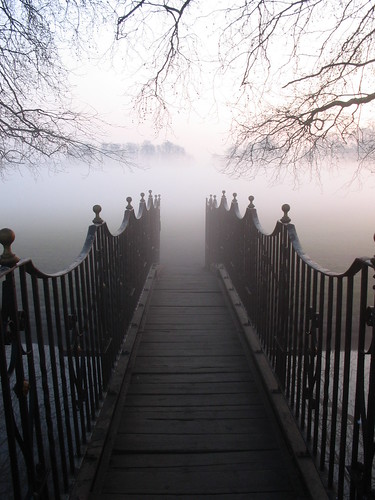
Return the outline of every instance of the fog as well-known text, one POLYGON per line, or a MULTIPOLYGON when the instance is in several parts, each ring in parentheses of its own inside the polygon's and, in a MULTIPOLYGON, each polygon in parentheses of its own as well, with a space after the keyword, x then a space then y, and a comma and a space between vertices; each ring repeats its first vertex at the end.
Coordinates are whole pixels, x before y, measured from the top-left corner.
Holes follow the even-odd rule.
POLYGON ((331 270, 344 271, 356 257, 375 254, 375 247, 372 237, 375 230, 375 178, 369 174, 360 189, 356 184, 344 187, 351 174, 350 167, 323 175, 320 184, 308 178, 297 190, 293 186, 293 179, 286 179, 283 184, 270 186, 268 179, 262 178, 251 181, 243 179, 232 179, 218 171, 217 165, 199 164, 193 160, 183 165, 178 163, 160 164, 153 167, 128 169, 117 164, 107 164, 94 168, 74 163, 67 165, 58 174, 42 169, 36 179, 28 170, 12 171, 1 184, 0 227, 10 227, 17 234, 12 250, 21 258, 31 258, 36 266, 47 272, 62 270, 70 264, 80 252, 93 217, 92 206, 99 203, 102 207, 102 216, 113 233, 120 227, 128 195, 133 198, 133 205, 137 211, 141 192, 161 194, 161 263, 204 263, 204 221, 206 197, 215 193, 219 198, 224 188, 230 203, 233 191, 237 193, 241 214, 246 210, 249 195, 255 196, 255 203, 260 221, 265 231, 272 231, 277 220, 282 216, 281 205, 288 202, 291 206, 290 217, 295 225, 304 250, 314 260, 331 270))

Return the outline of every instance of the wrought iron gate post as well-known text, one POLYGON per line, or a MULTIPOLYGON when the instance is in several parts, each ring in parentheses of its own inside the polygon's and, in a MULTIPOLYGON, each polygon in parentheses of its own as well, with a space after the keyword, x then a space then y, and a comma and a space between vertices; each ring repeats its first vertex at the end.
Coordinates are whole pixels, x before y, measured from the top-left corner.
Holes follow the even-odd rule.
POLYGON ((278 307, 277 328, 275 333, 276 337, 276 354, 275 370, 281 386, 285 391, 287 358, 288 352, 288 328, 289 306, 289 294, 290 254, 288 244, 287 226, 291 220, 288 214, 290 207, 287 203, 281 207, 284 214, 280 221, 282 225, 280 233, 279 250, 279 268, 278 291, 278 307))

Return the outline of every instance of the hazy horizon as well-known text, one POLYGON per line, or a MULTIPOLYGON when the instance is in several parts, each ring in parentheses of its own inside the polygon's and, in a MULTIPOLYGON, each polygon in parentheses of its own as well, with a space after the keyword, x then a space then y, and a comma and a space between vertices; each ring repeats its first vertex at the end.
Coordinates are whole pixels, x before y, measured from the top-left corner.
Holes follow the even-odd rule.
POLYGON ((355 187, 345 188, 344 170, 336 173, 323 173, 321 184, 307 181, 296 190, 293 186, 293 180, 289 178, 289 183, 270 186, 265 178, 258 178, 254 180, 232 179, 218 171, 218 165, 199 164, 192 158, 191 163, 180 165, 174 163, 170 165, 160 164, 151 168, 129 170, 112 163, 90 171, 89 166, 76 163, 58 173, 52 173, 43 168, 36 179, 28 170, 12 171, 2 183, 0 226, 12 228, 17 236, 12 249, 21 258, 31 258, 37 267, 47 272, 62 270, 70 264, 80 253, 90 224, 94 216, 92 206, 99 203, 102 207, 101 215, 113 234, 121 224, 127 196, 133 197, 133 205, 137 213, 141 191, 147 194, 149 189, 161 196, 161 261, 168 262, 185 260, 204 264, 204 230, 205 200, 211 193, 221 197, 222 190, 226 190, 228 204, 232 199, 232 193, 236 191, 241 214, 246 210, 249 194, 254 196, 260 222, 266 232, 271 232, 277 220, 282 216, 281 205, 288 202, 291 206, 290 217, 295 225, 304 251, 319 264, 332 270, 345 271, 355 257, 374 255, 375 249, 372 238, 375 231, 374 208, 375 203, 374 190, 375 179, 369 176, 361 189, 355 187))

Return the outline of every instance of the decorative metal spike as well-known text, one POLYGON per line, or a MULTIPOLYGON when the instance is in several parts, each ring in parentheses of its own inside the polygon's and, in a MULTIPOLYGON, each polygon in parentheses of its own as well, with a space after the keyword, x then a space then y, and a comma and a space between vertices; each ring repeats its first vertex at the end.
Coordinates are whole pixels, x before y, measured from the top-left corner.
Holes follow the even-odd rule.
POLYGON ((254 198, 254 196, 250 195, 248 198, 249 202, 250 202, 248 206, 248 208, 255 208, 255 205, 253 204, 254 198))
POLYGON ((133 206, 131 205, 132 199, 131 197, 127 197, 126 200, 128 204, 126 207, 126 210, 133 210, 133 206))
POLYGON ((94 205, 93 208, 94 214, 95 212, 95 217, 92 222, 95 224, 102 224, 103 222, 102 217, 101 219, 100 215, 99 215, 102 209, 103 208, 99 205, 94 205))
POLYGON ((281 222, 285 224, 288 224, 291 220, 289 216, 288 217, 288 213, 290 210, 290 205, 288 204, 283 204, 281 208, 284 213, 283 217, 281 218, 281 222))
POLYGON ((152 191, 153 190, 149 190, 148 192, 149 194, 148 199, 150 204, 151 203, 152 203, 153 198, 152 191))
POLYGON ((0 257, 0 265, 2 266, 11 267, 15 266, 20 259, 12 251, 11 246, 15 239, 15 233, 11 229, 7 228, 0 229, 0 244, 2 244, 4 248, 3 254, 0 257))
POLYGON ((143 193, 140 193, 141 198, 140 203, 145 203, 145 198, 144 200, 145 194, 146 193, 141 192, 143 193))

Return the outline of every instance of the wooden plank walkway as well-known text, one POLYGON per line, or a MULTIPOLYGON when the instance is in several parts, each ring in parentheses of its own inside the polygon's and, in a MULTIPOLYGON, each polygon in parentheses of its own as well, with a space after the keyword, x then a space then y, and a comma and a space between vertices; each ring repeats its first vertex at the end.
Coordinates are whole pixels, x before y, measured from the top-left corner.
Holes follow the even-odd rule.
POLYGON ((123 403, 117 410, 114 429, 105 449, 91 498, 99 498, 104 500, 174 498, 256 499, 261 500, 306 498, 296 469, 288 453, 269 405, 263 394, 258 376, 241 338, 240 329, 221 289, 217 277, 201 269, 161 269, 152 296, 123 403))

